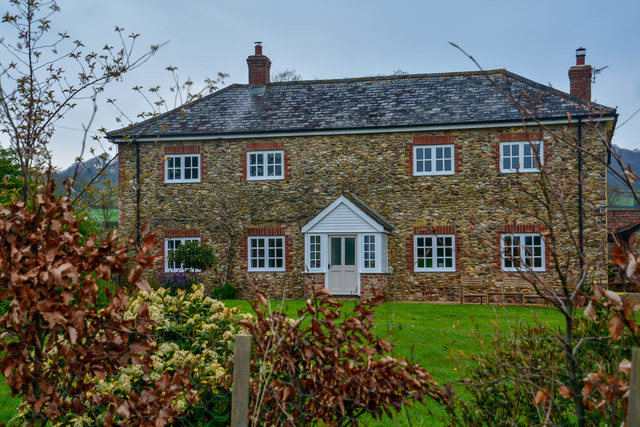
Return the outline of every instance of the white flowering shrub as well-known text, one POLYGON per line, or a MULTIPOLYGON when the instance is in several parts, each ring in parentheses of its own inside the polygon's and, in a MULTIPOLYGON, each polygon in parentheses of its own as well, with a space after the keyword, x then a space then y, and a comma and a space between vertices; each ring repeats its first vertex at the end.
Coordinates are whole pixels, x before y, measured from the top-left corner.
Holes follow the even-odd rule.
POLYGON ((119 375, 115 378, 104 381, 104 387, 121 387, 125 393, 129 387, 142 387, 147 379, 154 380, 169 371, 185 368, 190 374, 191 382, 199 393, 195 405, 187 405, 186 401, 178 401, 176 405, 185 407, 184 416, 179 418, 179 422, 187 424, 197 423, 207 420, 209 425, 228 424, 231 407, 231 395, 226 386, 227 370, 232 367, 235 334, 248 333, 247 329, 238 322, 242 320, 252 320, 252 315, 240 313, 238 308, 228 308, 221 302, 205 296, 204 285, 199 284, 187 291, 179 290, 172 296, 167 289, 161 288, 148 294, 141 293, 130 301, 127 316, 135 317, 139 306, 146 302, 151 319, 157 325, 151 328, 159 349, 152 356, 153 366, 151 372, 145 373, 136 365, 131 365, 121 370, 119 375))
MULTIPOLYGON (((249 332, 237 322, 244 320, 252 321, 253 315, 240 313, 238 308, 228 308, 222 302, 204 296, 204 286, 200 283, 188 291, 178 290, 176 295, 172 296, 168 289, 160 288, 148 294, 141 293, 131 299, 124 318, 135 318, 141 305, 146 302, 151 320, 156 324, 151 328, 157 349, 152 355, 152 368, 146 372, 137 364, 131 364, 119 369, 116 375, 103 379, 92 377, 95 387, 86 396, 85 406, 87 410, 81 417, 66 419, 65 423, 80 426, 105 424, 107 408, 93 407, 87 404, 92 395, 98 393, 111 393, 125 400, 133 390, 139 392, 152 385, 164 375, 182 370, 188 372, 193 389, 198 393, 195 403, 189 403, 185 395, 181 395, 174 402, 178 408, 183 409, 183 414, 176 419, 175 425, 199 425, 205 423, 210 426, 228 425, 231 411, 231 393, 226 386, 227 373, 232 367, 235 334, 249 332)), ((117 422, 127 417, 120 414, 113 421, 117 422)))

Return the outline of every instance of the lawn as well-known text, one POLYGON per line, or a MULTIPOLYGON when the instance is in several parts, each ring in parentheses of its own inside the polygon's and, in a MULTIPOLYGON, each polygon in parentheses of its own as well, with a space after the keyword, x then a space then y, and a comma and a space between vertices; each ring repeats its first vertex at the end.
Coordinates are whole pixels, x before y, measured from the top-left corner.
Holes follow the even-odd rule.
MULTIPOLYGON (((387 338, 394 346, 394 357, 406 358, 425 367, 439 384, 455 381, 459 378, 458 365, 451 357, 451 351, 471 353, 480 350, 470 335, 474 330, 488 334, 495 334, 495 325, 499 325, 501 334, 509 334, 509 325, 519 320, 532 323, 534 318, 553 327, 561 324, 561 318, 558 313, 550 309, 534 306, 527 307, 515 306, 502 307, 498 306, 422 304, 418 303, 393 303, 389 302, 376 309, 376 329, 379 336, 387 338)), ((380 422, 364 420, 363 425, 378 427, 392 425, 413 426, 442 425, 443 421, 439 417, 443 412, 437 405, 427 401, 426 405, 417 404, 415 408, 410 408, 392 420, 384 419, 380 422), (436 415, 429 414, 433 411, 436 415)), ((285 301, 285 313, 294 318, 298 310, 304 305, 304 301, 285 301)), ((252 312, 247 301, 227 301, 228 306, 241 306, 243 311, 252 312)), ((354 302, 347 302, 345 306, 347 314, 353 306, 354 302)), ((274 310, 280 302, 272 302, 274 310)))
MULTIPOLYGON (((405 357, 425 367, 440 384, 458 379, 457 363, 450 358, 451 350, 469 352, 478 351, 477 345, 469 336, 476 324, 480 333, 494 334, 494 324, 500 325, 502 334, 509 333, 509 324, 520 319, 529 322, 536 316, 541 321, 554 326, 560 324, 560 316, 552 310, 539 307, 510 307, 467 305, 446 305, 411 303, 395 303, 389 302, 376 309, 376 329, 379 335, 386 338, 395 345, 394 356, 401 358, 405 357)), ((439 425, 443 422, 435 415, 430 415, 431 411, 439 412, 437 405, 428 404, 409 409, 390 421, 386 419, 382 422, 376 423, 371 420, 363 420, 363 425, 374 426, 403 425, 410 426, 439 425)), ((0 422, 7 422, 14 416, 19 400, 12 399, 2 377, 0 375, 0 422)), ((304 301, 286 301, 284 308, 288 316, 295 317, 297 310, 304 306, 304 301)), ((242 311, 251 312, 250 304, 244 300, 225 301, 230 306, 240 306, 242 311)), ((348 301, 343 310, 348 313, 355 302, 348 301)), ((272 302, 274 309, 280 302, 272 302)))

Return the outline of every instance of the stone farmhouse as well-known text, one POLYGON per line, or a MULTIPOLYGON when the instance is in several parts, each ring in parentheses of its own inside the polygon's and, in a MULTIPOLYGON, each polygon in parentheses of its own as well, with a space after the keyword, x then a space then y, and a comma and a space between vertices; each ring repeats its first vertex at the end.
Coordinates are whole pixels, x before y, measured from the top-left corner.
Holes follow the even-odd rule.
POLYGON ((594 275, 606 275, 606 220, 600 209, 606 205, 606 173, 604 165, 564 147, 525 114, 530 114, 552 130, 577 135, 581 144, 605 154, 603 145, 585 123, 597 123, 611 133, 617 117, 616 110, 591 102, 592 67, 585 64, 585 49, 577 49, 576 64, 569 69, 570 94, 503 70, 270 83, 271 62, 257 43, 254 55, 248 56, 249 84, 234 84, 153 119, 108 133, 109 140, 118 145, 120 172, 120 223, 125 232, 132 233, 148 220, 164 241, 157 270, 181 271, 166 255, 187 240, 211 241, 221 259, 215 278, 235 284, 246 296, 257 286, 274 296, 307 297, 317 288, 327 288, 337 295, 368 297, 382 292, 399 300, 456 300, 456 288, 463 276, 483 277, 490 284, 524 266, 543 275, 552 275, 553 263, 545 226, 524 213, 530 201, 518 192, 516 181, 536 176, 544 165, 576 181, 575 194, 566 194, 567 209, 581 235, 580 243, 594 268, 594 275), (520 105, 504 96, 510 93, 520 105), (510 210, 509 203, 522 209, 510 210))

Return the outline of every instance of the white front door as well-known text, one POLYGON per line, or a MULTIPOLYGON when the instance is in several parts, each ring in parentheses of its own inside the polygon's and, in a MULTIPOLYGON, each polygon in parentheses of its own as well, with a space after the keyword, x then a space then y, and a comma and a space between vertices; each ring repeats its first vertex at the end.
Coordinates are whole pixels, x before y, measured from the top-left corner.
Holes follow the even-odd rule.
POLYGON ((328 288, 334 295, 350 295, 357 294, 358 287, 357 284, 357 275, 356 236, 329 236, 329 255, 328 278, 328 288))

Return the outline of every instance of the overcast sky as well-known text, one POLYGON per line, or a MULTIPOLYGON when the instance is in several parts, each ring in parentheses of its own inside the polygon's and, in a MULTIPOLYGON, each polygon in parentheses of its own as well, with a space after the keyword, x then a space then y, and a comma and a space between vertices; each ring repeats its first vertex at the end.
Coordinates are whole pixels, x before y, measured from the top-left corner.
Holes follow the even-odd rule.
MULTIPOLYGON (((124 82, 107 89, 105 97, 116 98, 132 118, 145 107, 141 99, 132 94, 130 88, 136 85, 168 87, 170 81, 165 66, 176 65, 182 78, 190 77, 197 84, 221 71, 231 75, 226 83, 247 83, 246 57, 253 53, 253 41, 262 41, 265 54, 272 60, 272 71, 294 69, 305 79, 324 79, 392 74, 397 69, 412 73, 433 73, 475 70, 475 65, 448 42, 455 42, 476 58, 485 69, 504 68, 531 79, 569 92, 568 68, 575 64, 575 49, 582 46, 587 49, 586 61, 597 68, 609 66, 598 75, 592 90, 593 100, 619 109, 619 126, 640 108, 640 0, 605 2, 597 1, 413 1, 297 0, 293 1, 141 0, 60 0, 61 13, 52 17, 55 30, 66 29, 73 39, 81 39, 88 48, 99 50, 106 43, 115 43, 114 27, 118 25, 130 32, 140 33, 140 50, 154 43, 169 42, 147 64, 126 77, 124 82)), ((61 123, 51 145, 55 166, 68 166, 78 153, 81 124, 88 116, 78 111, 61 123)), ((614 144, 631 149, 640 147, 640 117, 639 113, 615 132, 614 144)), ((105 104, 100 106, 94 128, 117 128, 115 109, 105 104)))

